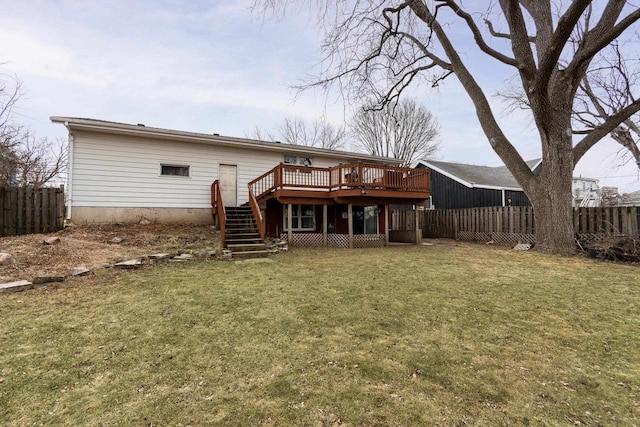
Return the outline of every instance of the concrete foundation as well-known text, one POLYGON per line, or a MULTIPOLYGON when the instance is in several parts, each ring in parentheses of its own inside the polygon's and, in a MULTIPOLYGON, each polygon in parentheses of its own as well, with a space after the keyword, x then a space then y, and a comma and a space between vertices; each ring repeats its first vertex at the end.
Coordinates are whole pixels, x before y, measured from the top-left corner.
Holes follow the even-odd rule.
POLYGON ((145 219, 152 222, 167 223, 208 224, 213 224, 211 209, 203 208, 115 208, 93 207, 83 207, 73 206, 71 220, 74 224, 105 223, 124 223, 139 222, 145 219))

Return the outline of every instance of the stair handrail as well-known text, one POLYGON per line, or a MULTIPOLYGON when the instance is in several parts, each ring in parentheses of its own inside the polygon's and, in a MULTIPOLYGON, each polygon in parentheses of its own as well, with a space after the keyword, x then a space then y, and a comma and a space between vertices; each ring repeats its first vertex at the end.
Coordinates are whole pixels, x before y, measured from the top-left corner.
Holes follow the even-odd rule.
POLYGON ((282 164, 281 164, 266 172, 257 178, 253 180, 248 183, 249 188, 254 192, 254 194, 258 193, 256 197, 260 197, 272 191, 281 186, 281 180, 282 176, 281 173, 275 173, 281 168, 282 164))
POLYGON ((215 180, 211 187, 211 199, 212 209, 216 214, 218 219, 219 225, 218 223, 220 234, 221 244, 224 249, 225 245, 225 239, 226 215, 226 210, 223 201, 220 187, 219 180, 215 180))
POLYGON ((255 196, 252 189, 250 184, 248 189, 249 195, 249 204, 251 208, 254 218, 255 218, 260 235, 261 240, 264 241, 265 235, 265 230, 263 218, 259 205, 255 196))

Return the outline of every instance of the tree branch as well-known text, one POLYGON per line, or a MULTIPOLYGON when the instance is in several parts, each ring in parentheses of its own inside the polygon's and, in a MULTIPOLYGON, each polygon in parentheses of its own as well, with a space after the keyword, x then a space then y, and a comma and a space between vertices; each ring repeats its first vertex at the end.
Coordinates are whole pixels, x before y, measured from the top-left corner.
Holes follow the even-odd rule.
POLYGON ((533 89, 540 96, 544 96, 551 76, 558 63, 561 54, 566 44, 569 39, 576 24, 586 8, 590 5, 591 1, 579 0, 574 0, 573 2, 559 20, 556 29, 552 34, 548 45, 542 56, 538 66, 538 73, 533 89))
POLYGON ((505 64, 518 68, 518 63, 515 59, 501 53, 489 47, 484 40, 480 31, 471 15, 460 8, 460 6, 456 4, 454 0, 443 0, 453 11, 457 15, 463 19, 472 33, 475 41, 479 48, 485 53, 505 64))
POLYGON ((637 9, 628 15, 616 25, 614 25, 621 12, 625 2, 618 0, 612 0, 597 25, 585 34, 585 41, 581 48, 577 51, 567 69, 572 75, 576 75, 582 72, 581 68, 587 63, 592 60, 594 56, 621 35, 627 28, 640 19, 640 9, 637 9), (606 31, 607 27, 611 30, 606 31))
POLYGON ((512 35, 511 43, 513 52, 517 63, 517 67, 522 79, 523 84, 527 92, 529 92, 529 87, 537 69, 530 43, 528 39, 526 24, 517 0, 500 0, 501 7, 506 18, 512 35))
POLYGON ((421 0, 414 0, 409 3, 412 10, 436 35, 445 53, 450 61, 452 69, 469 95, 476 108, 477 116, 485 134, 494 150, 505 163, 518 181, 526 191, 535 177, 526 163, 505 135, 496 120, 486 97, 471 73, 466 67, 445 32, 427 6, 421 0))
MULTIPOLYGON (((488 19, 484 19, 485 24, 486 24, 490 34, 494 37, 499 38, 507 39, 508 40, 512 40, 512 38, 511 34, 505 33, 496 32, 494 29, 492 22, 488 19)), ((529 42, 531 43, 535 43, 536 42, 536 38, 535 36, 531 36, 527 36, 529 42)))
POLYGON ((617 111, 601 124, 595 128, 577 144, 573 148, 574 165, 578 162, 586 152, 604 137, 615 129, 629 117, 634 114, 640 111, 640 100, 637 100, 626 107, 617 111))

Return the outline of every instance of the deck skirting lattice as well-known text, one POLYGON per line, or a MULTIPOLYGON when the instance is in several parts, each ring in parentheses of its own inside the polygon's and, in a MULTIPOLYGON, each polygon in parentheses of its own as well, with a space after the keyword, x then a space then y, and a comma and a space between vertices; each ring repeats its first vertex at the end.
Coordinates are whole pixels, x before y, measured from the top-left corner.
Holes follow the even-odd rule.
MULTIPOLYGON (((288 243, 292 247, 324 247, 324 239, 322 233, 294 233, 290 242, 288 239, 288 234, 282 234, 280 238, 288 243)), ((384 247, 386 242, 384 234, 371 234, 367 235, 353 235, 353 248, 380 247, 384 247)), ((327 247, 342 248, 349 248, 349 234, 336 234, 332 233, 327 235, 327 247)))

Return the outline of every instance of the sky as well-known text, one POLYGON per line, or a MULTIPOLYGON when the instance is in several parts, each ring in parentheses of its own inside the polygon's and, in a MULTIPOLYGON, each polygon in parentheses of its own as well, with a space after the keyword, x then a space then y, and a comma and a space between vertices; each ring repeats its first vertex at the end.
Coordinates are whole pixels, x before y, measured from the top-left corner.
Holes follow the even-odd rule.
MULTIPOLYGON (((0 60, 4 72, 17 76, 22 83, 23 96, 16 111, 16 119, 32 127, 39 137, 66 138, 66 128, 50 123, 49 116, 83 117, 188 131, 243 137, 250 136, 256 127, 271 131, 286 118, 298 117, 311 120, 323 117, 340 127, 355 109, 319 92, 298 93, 292 87, 313 74, 321 57, 320 46, 322 36, 314 15, 299 7, 277 17, 250 10, 254 0, 183 1, 175 0, 132 0, 72 1, 1 0, 3 15, 0 30, 0 60)), ((492 166, 502 165, 481 130, 472 103, 456 79, 448 79, 436 89, 416 86, 410 94, 432 112, 440 124, 438 160, 492 166)), ((617 145, 607 138, 594 147, 576 166, 574 174, 600 179, 600 185, 617 186, 622 193, 640 190, 640 176, 633 162, 621 167, 617 145)), ((491 98, 492 105, 505 132, 526 160, 541 156, 536 130, 527 114, 521 110, 507 115, 498 99, 491 98)), ((456 45, 463 58, 467 58, 489 96, 512 82, 513 71, 500 70, 476 54, 472 46, 456 45)))

